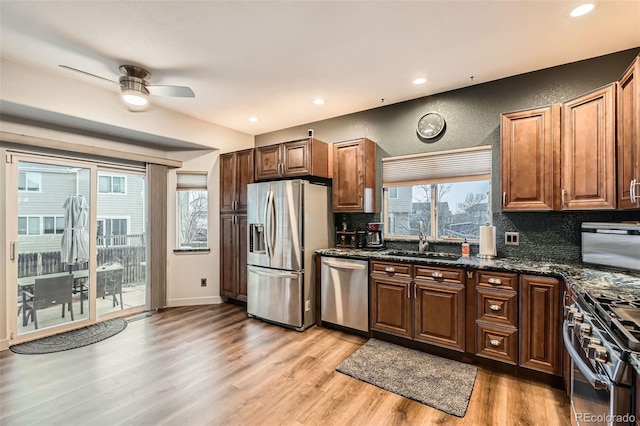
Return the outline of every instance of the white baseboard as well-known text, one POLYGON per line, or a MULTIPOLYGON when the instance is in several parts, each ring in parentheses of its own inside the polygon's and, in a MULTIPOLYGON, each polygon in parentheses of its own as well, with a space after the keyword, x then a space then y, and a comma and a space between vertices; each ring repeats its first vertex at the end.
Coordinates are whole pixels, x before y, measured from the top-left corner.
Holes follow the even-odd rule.
POLYGON ((167 299, 167 307, 173 307, 188 306, 201 305, 220 304, 224 302, 220 296, 214 296, 210 297, 190 298, 167 299))
POLYGON ((0 339, 0 351, 8 350, 9 348, 9 339, 0 339))

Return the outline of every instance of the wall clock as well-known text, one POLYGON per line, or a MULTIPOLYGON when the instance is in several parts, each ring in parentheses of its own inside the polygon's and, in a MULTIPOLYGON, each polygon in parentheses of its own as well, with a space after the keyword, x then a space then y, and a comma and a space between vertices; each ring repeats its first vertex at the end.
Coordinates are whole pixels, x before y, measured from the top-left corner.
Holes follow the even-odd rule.
POLYGON ((419 119, 417 126, 417 133, 421 138, 428 139, 432 139, 437 137, 444 130, 445 126, 445 121, 441 114, 434 112, 428 112, 419 119))

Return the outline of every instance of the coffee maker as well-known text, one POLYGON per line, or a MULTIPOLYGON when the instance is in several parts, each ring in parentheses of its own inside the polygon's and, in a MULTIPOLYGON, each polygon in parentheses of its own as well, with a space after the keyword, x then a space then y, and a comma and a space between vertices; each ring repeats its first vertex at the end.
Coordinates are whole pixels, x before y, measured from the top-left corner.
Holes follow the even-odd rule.
POLYGON ((377 223, 368 223, 366 231, 366 244, 365 248, 372 249, 385 249, 384 236, 384 224, 379 222, 377 223))

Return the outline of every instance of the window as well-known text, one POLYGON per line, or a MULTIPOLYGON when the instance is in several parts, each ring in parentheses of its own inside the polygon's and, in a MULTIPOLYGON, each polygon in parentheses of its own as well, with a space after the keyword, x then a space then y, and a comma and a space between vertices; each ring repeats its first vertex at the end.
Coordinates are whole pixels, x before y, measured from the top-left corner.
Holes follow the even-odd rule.
POLYGON ((383 188, 385 229, 388 237, 417 238, 421 221, 426 232, 431 240, 479 240, 479 226, 491 222, 490 188, 491 184, 491 151, 490 146, 468 149, 383 159, 383 188))
POLYGON ((42 176, 40 173, 34 172, 19 171, 18 176, 18 191, 41 192, 42 176))
POLYGON ((127 245, 128 227, 128 219, 124 218, 97 218, 97 245, 100 246, 127 245))
POLYGON ((177 249, 195 249, 208 247, 208 207, 207 172, 177 172, 177 189, 176 187, 177 205, 176 215, 177 221, 177 249))
POLYGON ((106 175, 100 172, 98 180, 98 189, 99 193, 111 193, 126 194, 126 178, 123 176, 114 176, 106 175))
POLYGON ((61 234, 64 232, 65 224, 65 220, 64 216, 43 216, 43 234, 61 234))
POLYGON ((41 235, 41 217, 37 216, 18 216, 18 235, 41 235))

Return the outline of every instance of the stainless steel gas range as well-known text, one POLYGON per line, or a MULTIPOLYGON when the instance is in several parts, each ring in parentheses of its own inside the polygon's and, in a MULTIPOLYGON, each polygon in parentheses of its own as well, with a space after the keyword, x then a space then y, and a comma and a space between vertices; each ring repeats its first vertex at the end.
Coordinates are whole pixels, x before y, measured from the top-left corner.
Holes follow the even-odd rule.
POLYGON ((571 358, 571 386, 572 424, 607 425, 627 425, 635 423, 634 390, 634 373, 630 361, 630 355, 640 353, 640 300, 631 300, 599 294, 588 293, 578 296, 574 304, 565 308, 565 320, 563 326, 564 345, 571 358))

